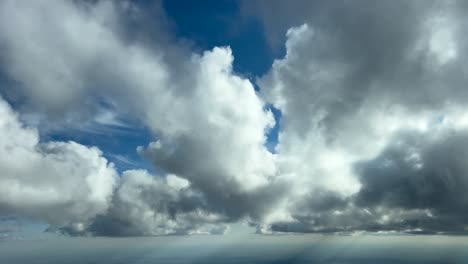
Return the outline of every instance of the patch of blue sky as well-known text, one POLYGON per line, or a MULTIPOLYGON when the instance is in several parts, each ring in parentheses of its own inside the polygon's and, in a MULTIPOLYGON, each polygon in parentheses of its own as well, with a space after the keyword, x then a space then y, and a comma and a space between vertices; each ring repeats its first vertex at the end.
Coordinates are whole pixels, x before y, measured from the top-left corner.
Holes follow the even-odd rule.
POLYGON ((176 37, 186 39, 193 42, 200 51, 211 49, 216 46, 230 46, 234 55, 233 69, 237 73, 250 78, 264 74, 270 67, 273 61, 273 55, 266 41, 265 34, 261 24, 255 19, 243 15, 241 11, 240 1, 227 0, 211 1, 194 1, 172 0, 163 0, 163 6, 167 15, 176 25, 175 31, 176 37))
POLYGON ((131 169, 146 169, 153 172, 150 162, 140 157, 136 150, 137 146, 145 146, 155 138, 146 128, 139 128, 129 132, 124 130, 110 130, 106 133, 89 133, 81 131, 71 131, 48 134, 44 139, 46 141, 67 141, 72 140, 88 146, 96 146, 103 151, 104 157, 113 163, 114 163, 119 173, 131 169))
POLYGON ((276 148, 279 139, 279 135, 281 128, 281 118, 282 114, 280 110, 274 107, 273 105, 269 104, 267 107, 272 113, 275 119, 275 125, 268 131, 267 135, 267 139, 265 145, 265 146, 269 151, 273 153, 277 153, 276 148))

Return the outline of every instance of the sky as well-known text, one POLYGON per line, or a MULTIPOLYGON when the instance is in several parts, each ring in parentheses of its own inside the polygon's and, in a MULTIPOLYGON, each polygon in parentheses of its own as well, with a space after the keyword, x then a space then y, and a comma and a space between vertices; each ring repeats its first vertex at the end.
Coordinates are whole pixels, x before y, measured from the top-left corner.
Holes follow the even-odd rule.
MULTIPOLYGON (((468 230, 468 180, 467 47, 468 5, 463 1, 373 1, 369 0, 313 1, 306 0, 138 1, 4 1, 0 2, 0 251, 19 244, 29 249, 40 241, 47 241, 44 251, 56 249, 58 243, 70 254, 79 254, 65 249, 77 243, 86 251, 102 241, 115 241, 116 248, 141 240, 142 247, 133 250, 136 255, 149 244, 172 239, 197 247, 198 240, 210 244, 203 250, 214 250, 217 239, 229 245, 208 256, 232 250, 243 255, 239 241, 254 240, 274 248, 285 243, 291 245, 277 261, 297 255, 301 240, 317 250, 325 237, 331 241, 324 253, 345 244, 353 247, 346 259, 321 260, 316 263, 366 263, 356 255, 359 247, 369 247, 374 238, 383 248, 422 243, 428 236, 439 253, 464 240, 468 230)), ((451 259, 443 257, 438 263, 453 263, 466 257, 452 247, 451 259)), ((411 254, 422 257, 424 250, 419 248, 411 254)), ((19 249, 17 263, 31 261, 22 258, 19 249)), ((298 261, 310 258, 301 253, 298 261)))

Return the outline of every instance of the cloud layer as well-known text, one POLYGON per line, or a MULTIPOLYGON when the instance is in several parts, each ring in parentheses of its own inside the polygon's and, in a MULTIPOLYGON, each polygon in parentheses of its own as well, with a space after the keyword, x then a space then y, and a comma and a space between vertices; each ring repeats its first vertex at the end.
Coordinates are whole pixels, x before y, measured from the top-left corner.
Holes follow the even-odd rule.
POLYGON ((401 1, 378 3, 371 1, 343 2, 307 1, 281 2, 245 4, 247 11, 262 22, 272 46, 285 35, 285 56, 275 61, 268 72, 256 80, 261 92, 256 92, 251 81, 232 71, 233 55, 229 47, 218 47, 196 54, 170 34, 162 8, 156 4, 159 25, 147 40, 129 32, 127 27, 143 16, 143 11, 129 2, 71 2, 37 1, 27 4, 16 1, 4 1, 0 6, 0 42, 3 74, 11 80, 10 85, 2 85, 0 92, 13 106, 0 99, 0 187, 0 214, 34 218, 46 221, 54 228, 73 235, 133 236, 202 233, 223 234, 231 222, 248 221, 261 233, 288 232, 341 232, 374 231, 421 233, 464 233, 468 219, 463 210, 468 201, 464 194, 467 183, 466 149, 468 136, 468 117, 465 112, 466 54, 465 5, 460 2, 401 1), (38 130, 47 131, 47 127, 79 126, 88 120, 100 120, 102 124, 115 124, 119 118, 131 119, 151 130, 154 141, 137 148, 138 153, 154 165, 155 173, 137 169, 118 173, 97 148, 73 142, 41 142, 38 130), (268 131, 276 124, 267 104, 273 104, 282 114, 279 138, 275 154, 265 148, 268 131))

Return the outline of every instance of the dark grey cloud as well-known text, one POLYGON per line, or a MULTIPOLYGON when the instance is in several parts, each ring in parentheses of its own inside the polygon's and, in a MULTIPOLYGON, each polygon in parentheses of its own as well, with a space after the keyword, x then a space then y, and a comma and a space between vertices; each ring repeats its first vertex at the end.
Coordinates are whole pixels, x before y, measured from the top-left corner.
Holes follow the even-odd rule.
POLYGON ((407 132, 399 135, 394 144, 390 145, 374 159, 355 163, 355 169, 362 185, 361 189, 354 195, 345 199, 340 199, 338 195, 330 193, 326 195, 320 194, 311 195, 309 200, 304 199, 293 209, 295 222, 274 223, 271 227, 272 231, 283 232, 305 232, 332 233, 336 232, 349 233, 360 231, 374 232, 379 231, 392 231, 416 234, 466 234, 466 226, 468 222, 468 216, 465 211, 468 201, 466 190, 468 182, 466 160, 468 135, 464 133, 444 133, 436 136, 429 134, 407 132))
POLYGON ((93 235, 118 236, 176 235, 184 235, 196 233, 224 233, 227 229, 225 216, 221 214, 216 215, 206 209, 205 200, 201 193, 193 191, 190 187, 188 181, 184 180, 173 175, 165 179, 154 178, 145 171, 126 171, 122 177, 122 184, 115 192, 112 203, 112 207, 107 214, 96 217, 88 229, 93 235))
POLYGON ((414 152, 414 145, 402 147, 390 147, 375 159, 356 164, 362 187, 358 193, 346 199, 342 199, 339 195, 324 197, 320 195, 311 196, 310 200, 303 200, 291 210, 294 221, 277 222, 269 226, 272 232, 340 233, 349 234, 355 232, 401 232, 415 234, 466 234, 467 216, 465 212, 467 200, 465 193, 467 180, 465 161, 460 154, 466 151, 462 144, 466 142, 466 134, 456 139, 447 139, 453 142, 427 142, 423 149, 414 152), (421 158, 416 161, 412 158, 415 153, 421 153, 421 158))
MULTIPOLYGON (((172 145, 171 151, 163 151, 158 147, 151 145, 146 150, 140 149, 140 153, 145 157, 149 159, 158 167, 170 173, 177 175, 183 175, 190 180, 191 186, 194 190, 200 191, 203 195, 206 202, 207 209, 224 215, 231 221, 235 221, 247 216, 257 219, 266 213, 275 204, 277 200, 282 198, 288 188, 288 183, 283 181, 275 181, 273 178, 269 184, 257 187, 254 191, 246 190, 245 186, 245 182, 240 182, 235 179, 235 175, 230 175, 230 171, 226 171, 226 162, 225 157, 220 157, 218 146, 202 141, 201 143, 198 138, 185 137, 177 139, 178 145, 172 145)), ((222 151, 227 150, 223 146, 222 151)))
POLYGON ((403 210, 419 210, 426 213, 412 219, 399 219, 394 221, 401 221, 415 228, 419 228, 423 231, 432 232, 466 232, 465 226, 468 221, 468 216, 465 211, 468 201, 466 190, 468 182, 468 169, 466 161, 468 137, 467 133, 449 133, 433 140, 429 135, 420 135, 416 134, 402 135, 398 143, 389 147, 375 159, 360 163, 356 165, 363 186, 356 198, 356 204, 362 207, 373 208, 383 207, 392 210, 396 209, 403 210))

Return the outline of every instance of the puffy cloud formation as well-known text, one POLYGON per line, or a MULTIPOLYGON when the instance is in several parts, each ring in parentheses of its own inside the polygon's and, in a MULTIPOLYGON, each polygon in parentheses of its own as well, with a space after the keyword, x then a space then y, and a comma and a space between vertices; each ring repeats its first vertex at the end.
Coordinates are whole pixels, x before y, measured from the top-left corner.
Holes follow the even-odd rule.
POLYGON ((113 206, 108 214, 96 218, 89 229, 94 235, 127 236, 198 234, 221 234, 225 232, 228 226, 223 223, 227 220, 223 215, 204 210, 203 196, 199 193, 192 190, 188 181, 171 174, 163 179, 152 176, 144 170, 123 172, 121 186, 116 190, 113 201, 113 206))
POLYGON ((467 198, 465 194, 467 183, 466 144, 468 137, 466 130, 462 131, 452 131, 448 132, 418 133, 403 133, 396 142, 389 146, 374 159, 357 164, 357 169, 363 185, 356 198, 356 206, 369 208, 369 209, 377 224, 376 228, 407 230, 414 232, 433 232, 466 233, 467 214, 464 209, 467 205, 467 198))
POLYGON ((25 127, 22 123, 18 121, 18 117, 4 100, 0 98, 0 168, 1 172, 0 181, 0 214, 5 215, 14 214, 40 219, 58 226, 73 226, 79 229, 84 227, 90 219, 107 210, 117 179, 117 174, 112 164, 109 164, 102 154, 100 150, 94 147, 89 148, 74 142, 39 142, 38 132, 34 129, 25 127))
MULTIPOLYGON (((163 180, 154 179, 142 172, 125 172, 114 196, 109 214, 96 218, 96 222, 82 232, 109 235, 142 235, 204 232, 219 233, 224 229, 224 224, 217 226, 211 223, 233 222, 248 216, 260 218, 285 186, 274 181, 276 173, 274 157, 264 146, 267 130, 275 124, 272 114, 265 109, 265 104, 257 95, 251 82, 232 73, 233 56, 229 47, 215 48, 202 54, 190 54, 181 47, 170 47, 161 41, 153 48, 141 42, 129 40, 120 31, 117 15, 123 13, 131 15, 135 12, 131 4, 121 6, 108 1, 95 4, 40 1, 30 4, 6 1, 1 6, 2 17, 10 26, 3 23, 0 40, 5 49, 3 54, 8 62, 6 71, 19 85, 17 97, 25 98, 28 107, 39 113, 76 122, 99 113, 99 102, 104 101, 113 106, 118 113, 129 115, 143 123, 157 135, 158 141, 139 149, 140 154, 153 162, 164 178, 174 174, 190 183, 190 191, 175 190, 163 180), (128 214, 128 207, 136 207, 128 214)), ((75 233, 66 226, 62 231, 75 233)))
MULTIPOLYGON (((465 232, 466 221, 459 211, 464 203, 463 193, 457 190, 462 187, 468 172, 464 167, 464 138, 467 132, 464 109, 466 75, 465 56, 466 42, 462 36, 465 22, 461 15, 463 8, 458 2, 444 3, 406 2, 379 3, 368 1, 340 3, 314 3, 310 13, 304 14, 303 19, 309 23, 287 30, 286 57, 275 61, 270 72, 260 79, 260 85, 265 97, 283 111, 282 130, 277 148, 278 170, 297 185, 287 199, 291 219, 278 220, 269 231, 317 232, 378 231, 434 232, 465 232), (327 17, 313 15, 326 9, 327 17)), ((270 14, 262 14, 266 27, 272 27, 270 14)))
POLYGON ((259 95, 249 80, 232 72, 233 55, 229 47, 219 47, 197 54, 176 40, 164 29, 165 19, 161 8, 157 31, 148 41, 128 32, 128 25, 143 13, 130 2, 90 2, 36 1, 32 3, 5 1, 0 4, 0 38, 2 70, 12 81, 12 87, 0 87, 0 93, 14 104, 21 116, 40 116, 39 129, 43 128, 42 122, 53 124, 79 124, 91 119, 106 124, 116 124, 124 116, 144 125, 153 133, 154 141, 136 151, 155 166, 154 174, 144 170, 123 171, 120 178, 98 149, 71 142, 40 142, 37 130, 25 126, 7 104, 1 100, 1 171, 0 214, 25 216, 47 221, 53 227, 73 235, 134 236, 201 233, 220 234, 226 232, 229 223, 246 220, 256 226, 259 233, 292 232, 313 232, 400 231, 414 233, 464 233, 468 219, 463 210, 468 201, 463 192, 467 184, 466 152, 468 117, 465 112, 466 88, 466 36, 465 4, 461 2, 404 1, 380 2, 362 0, 333 2, 327 1, 262 2, 246 3, 245 8, 261 20, 273 47, 280 37, 286 35, 285 56, 275 61, 269 71, 258 79, 259 95), (265 148, 267 132, 276 124, 267 106, 270 102, 281 111, 281 129, 275 154, 265 148))

